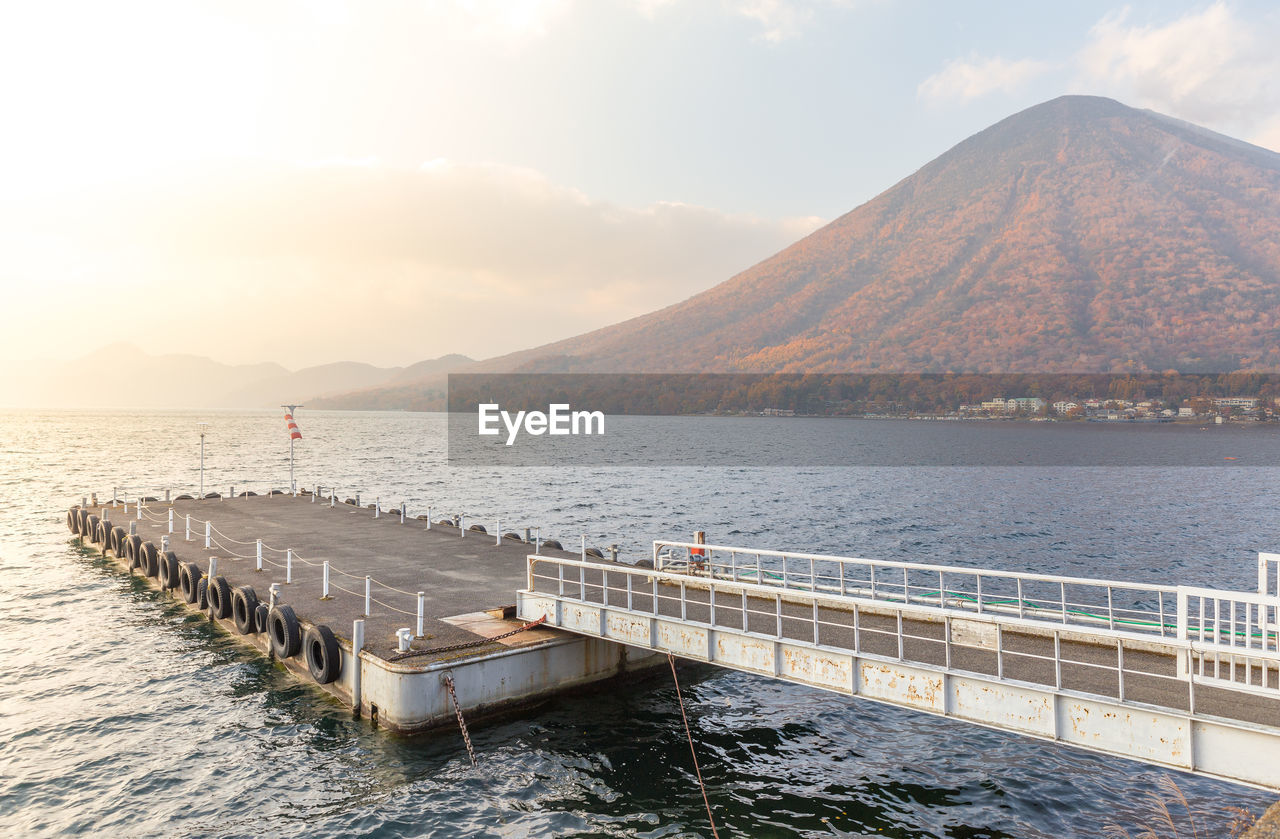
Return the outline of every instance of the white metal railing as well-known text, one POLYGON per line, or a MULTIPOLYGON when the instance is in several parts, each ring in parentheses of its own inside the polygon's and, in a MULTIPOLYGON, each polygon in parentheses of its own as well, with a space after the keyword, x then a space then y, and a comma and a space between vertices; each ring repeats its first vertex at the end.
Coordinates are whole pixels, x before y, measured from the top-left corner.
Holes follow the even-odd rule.
MULTIPOLYGON (((1186 666, 1160 672, 1145 664, 1126 663, 1125 644, 1151 640, 1150 636, 1102 626, 1090 626, 1092 656, 1080 654, 1079 645, 1064 652, 1063 633, 1079 634, 1081 629, 991 610, 977 617, 972 610, 859 595, 796 589, 786 596, 780 586, 625 565, 530 555, 528 559, 527 591, 628 613, 849 652, 864 657, 901 661, 939 670, 974 673, 999 680, 1013 679, 1065 690, 1108 695, 1131 702, 1131 682, 1143 679, 1148 703, 1152 682, 1170 689, 1171 705, 1195 708, 1186 666), (956 647, 974 645, 953 640, 953 621, 985 624, 991 632, 982 642, 993 657, 988 673, 958 666, 952 657, 956 647), (1030 631, 1042 637, 1039 651, 1023 642, 1012 648, 1005 643, 1005 632, 1030 631), (1034 679, 1027 676, 1027 664, 1039 668, 1034 679)), ((1164 640, 1175 659, 1191 655, 1191 643, 1170 636, 1164 640)))
POLYGON ((1280 554, 1261 552, 1258 556, 1258 594, 1280 596, 1280 554))
POLYGON ((752 583, 796 592, 819 593, 985 614, 1011 615, 1023 619, 1094 629, 1100 627, 1163 637, 1176 637, 1176 586, 1002 571, 918 563, 763 550, 688 542, 654 541, 654 569, 670 569, 712 579, 752 583))
POLYGON ((1178 587, 1178 635, 1190 643, 1192 651, 1190 669, 1195 677, 1202 681, 1280 694, 1280 598, 1274 595, 1224 591, 1197 587, 1178 587))

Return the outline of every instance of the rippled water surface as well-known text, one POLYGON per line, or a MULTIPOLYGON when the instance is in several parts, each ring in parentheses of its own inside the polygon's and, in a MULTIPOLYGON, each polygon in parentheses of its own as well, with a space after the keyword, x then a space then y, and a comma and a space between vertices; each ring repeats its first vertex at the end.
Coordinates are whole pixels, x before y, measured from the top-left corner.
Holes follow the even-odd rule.
MULTIPOLYGON (((374 731, 333 703, 69 540, 61 516, 88 491, 109 497, 113 486, 194 488, 199 481, 196 421, 207 420, 206 488, 286 486, 288 439, 278 414, 0 413, 0 658, 0 835, 98 834, 116 836, 710 836, 669 674, 548 702, 540 710, 472 731, 481 765, 473 770, 455 730, 409 740, 374 731)), ((713 541, 1003 568, 1252 588, 1255 552, 1280 548, 1280 471, 1262 467, 732 469, 450 469, 444 465, 444 419, 428 414, 304 412, 296 467, 300 485, 325 484, 421 508, 535 526, 567 543, 619 544, 631 562, 645 554, 649 540, 705 530, 713 541)), ((737 673, 694 667, 681 670, 686 705, 721 836, 1096 837, 1112 821, 1135 832, 1153 814, 1142 798, 1168 773, 1195 805, 1216 814, 1197 821, 1201 837, 1221 834, 1233 805, 1261 812, 1270 795, 737 673)), ((1243 457, 1271 431, 1223 429, 1205 433, 1237 435, 1243 457)), ((846 424, 826 423, 834 448, 846 424)), ((1187 434, 1188 462, 1200 445, 1187 434)))

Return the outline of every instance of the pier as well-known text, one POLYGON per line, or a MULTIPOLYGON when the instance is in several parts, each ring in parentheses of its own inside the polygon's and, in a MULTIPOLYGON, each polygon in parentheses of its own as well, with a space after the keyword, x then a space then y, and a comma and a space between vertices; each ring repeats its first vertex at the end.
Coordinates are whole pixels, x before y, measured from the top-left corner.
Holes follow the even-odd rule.
POLYGON ((415 732, 507 710, 678 657, 1251 786, 1280 792, 1280 554, 1259 554, 1256 591, 1235 591, 806 554, 691 542, 655 541, 652 557, 633 566, 517 533, 429 518, 306 492, 87 504, 67 512, 70 530, 251 644, 363 714, 396 731, 415 732))
POLYGON ((566 558, 577 556, 522 533, 491 533, 483 524, 409 516, 406 512, 308 492, 277 493, 239 493, 234 497, 155 497, 80 507, 68 512, 68 527, 123 566, 213 619, 234 635, 386 728, 408 733, 456 723, 459 709, 468 720, 517 708, 569 689, 647 666, 666 660, 607 640, 590 639, 541 625, 528 626, 514 618, 515 593, 524 581, 529 553, 566 558), (296 630, 281 619, 274 649, 268 615, 275 604, 292 610, 296 630), (335 661, 325 662, 325 634, 331 634, 335 661), (220 591, 209 597, 210 581, 220 579, 220 591), (216 609, 219 594, 232 602, 216 609))

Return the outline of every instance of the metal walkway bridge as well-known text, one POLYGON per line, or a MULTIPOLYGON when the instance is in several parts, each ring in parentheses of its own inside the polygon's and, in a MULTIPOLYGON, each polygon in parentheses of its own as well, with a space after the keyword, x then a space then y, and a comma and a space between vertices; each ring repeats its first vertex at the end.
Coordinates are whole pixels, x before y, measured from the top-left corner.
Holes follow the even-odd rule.
POLYGON ((859 559, 666 541, 654 543, 652 569, 590 559, 528 557, 527 588, 518 593, 518 615, 527 620, 541 619, 571 632, 996 728, 1270 790, 1280 790, 1280 554, 1259 554, 1257 593, 859 559))

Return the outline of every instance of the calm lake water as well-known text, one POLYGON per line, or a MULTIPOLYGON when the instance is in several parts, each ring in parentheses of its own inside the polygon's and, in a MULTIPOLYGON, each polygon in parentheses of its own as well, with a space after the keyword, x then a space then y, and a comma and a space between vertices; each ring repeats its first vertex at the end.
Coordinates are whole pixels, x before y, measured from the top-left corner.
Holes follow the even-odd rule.
MULTIPOLYGON (((194 488, 199 479, 197 421, 207 421, 206 488, 286 486, 288 439, 278 413, 0 413, 0 600, 0 835, 223 836, 710 836, 669 675, 548 703, 538 711, 472 731, 481 765, 472 769, 456 730, 410 740, 379 732, 130 577, 71 544, 61 517, 88 491, 109 497, 113 486, 194 488)), ((336 484, 341 492, 517 526, 541 526, 544 537, 622 547, 624 561, 645 556, 651 539, 707 530, 710 540, 763 547, 1252 589, 1256 551, 1280 549, 1280 469, 1242 466, 795 468, 702 467, 490 469, 446 466, 444 417, 424 414, 303 412, 296 467, 300 485, 336 484)), ((1220 836, 1234 806, 1261 812, 1271 795, 727 671, 693 667, 681 672, 687 709, 721 836, 1097 837, 1108 822, 1136 831, 1154 815, 1144 798, 1168 774, 1206 815, 1196 820, 1201 836, 1220 836)), ((1182 463, 1197 462, 1208 445, 1272 457, 1280 438, 1275 429, 1223 428, 1181 432, 1182 463)), ((867 432, 861 422, 788 426, 841 447, 843 435, 867 432)), ((897 445, 911 445, 912 423, 895 423, 897 445)), ((700 434, 717 419, 688 418, 700 434)), ((951 425, 960 446, 973 427, 951 425)))

